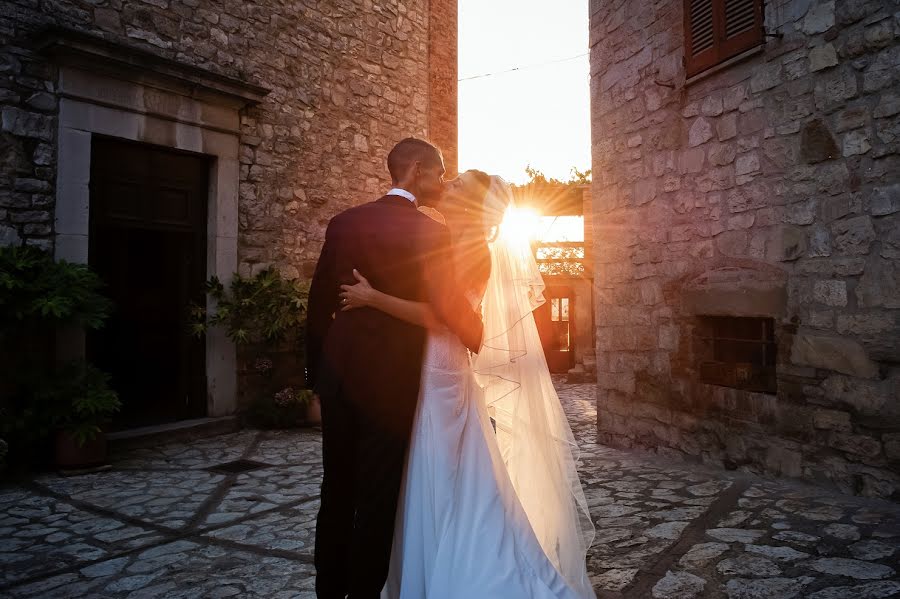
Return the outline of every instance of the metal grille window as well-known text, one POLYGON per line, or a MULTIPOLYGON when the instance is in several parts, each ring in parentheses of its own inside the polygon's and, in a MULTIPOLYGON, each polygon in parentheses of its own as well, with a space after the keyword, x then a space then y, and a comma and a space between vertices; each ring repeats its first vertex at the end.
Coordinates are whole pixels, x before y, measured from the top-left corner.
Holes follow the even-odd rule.
POLYGON ((764 42, 763 17, 763 0, 684 0, 685 54, 685 61, 688 78, 760 44, 764 42))
POLYGON ((774 336, 774 320, 770 318, 718 317, 700 317, 698 353, 698 370, 702 382, 746 390, 773 394, 777 391, 776 368, 776 342, 774 336))

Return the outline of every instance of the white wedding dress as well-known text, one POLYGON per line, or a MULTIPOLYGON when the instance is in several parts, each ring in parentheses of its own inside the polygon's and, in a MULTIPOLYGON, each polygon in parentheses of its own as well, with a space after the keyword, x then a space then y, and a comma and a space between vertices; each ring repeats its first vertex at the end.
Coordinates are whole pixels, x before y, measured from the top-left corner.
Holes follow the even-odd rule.
MULTIPOLYGON (((493 270, 484 301, 485 321, 485 346, 473 363, 460 340, 449 332, 430 332, 427 342, 419 397, 399 504, 390 571, 381 599, 594 599, 583 558, 593 534, 574 464, 571 433, 552 385, 542 352, 519 352, 512 345, 531 348, 539 341, 530 312, 543 298, 534 296, 535 281, 529 281, 525 297, 527 314, 515 316, 515 310, 493 304, 511 302, 509 275, 509 248, 492 247, 493 270), (503 386, 514 376, 519 379, 538 376, 529 383, 520 379, 513 388, 503 386), (538 431, 524 420, 550 420, 552 427, 542 422, 538 431), (523 341, 521 329, 513 335, 510 331, 524 322, 528 344, 523 341), (511 327, 508 318, 519 318, 511 327), (522 373, 521 367, 538 372, 522 373), (543 415, 533 419, 536 409, 543 415)), ((519 260, 533 260, 529 251, 519 260)))

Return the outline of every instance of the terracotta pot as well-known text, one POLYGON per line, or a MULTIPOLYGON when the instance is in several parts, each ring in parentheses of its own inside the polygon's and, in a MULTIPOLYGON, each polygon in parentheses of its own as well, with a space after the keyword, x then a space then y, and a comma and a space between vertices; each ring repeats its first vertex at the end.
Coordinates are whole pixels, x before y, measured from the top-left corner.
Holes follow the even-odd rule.
POLYGON ((71 469, 95 466, 105 463, 107 455, 107 441, 105 433, 101 433, 81 447, 68 431, 58 431, 56 436, 55 459, 57 466, 66 469, 71 469))
POLYGON ((306 422, 309 425, 321 425, 321 405, 318 397, 314 396, 307 405, 306 422))

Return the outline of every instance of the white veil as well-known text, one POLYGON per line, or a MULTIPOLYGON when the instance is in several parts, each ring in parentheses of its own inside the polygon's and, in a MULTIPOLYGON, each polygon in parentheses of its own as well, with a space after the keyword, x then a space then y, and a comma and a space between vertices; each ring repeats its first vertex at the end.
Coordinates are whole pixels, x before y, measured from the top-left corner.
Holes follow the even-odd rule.
MULTIPOLYGON (((586 571, 585 556, 594 539, 594 528, 576 468, 577 445, 552 383, 532 311, 544 303, 544 284, 528 240, 501 227, 490 245, 492 268, 483 302, 484 324, 484 344, 473 365, 477 380, 484 389, 489 412, 496 421, 497 442, 514 487, 544 551, 570 585, 583 597, 595 597, 586 571)), ((506 211, 514 206, 511 188, 502 178, 493 176, 485 201, 486 225, 497 225, 506 211)))

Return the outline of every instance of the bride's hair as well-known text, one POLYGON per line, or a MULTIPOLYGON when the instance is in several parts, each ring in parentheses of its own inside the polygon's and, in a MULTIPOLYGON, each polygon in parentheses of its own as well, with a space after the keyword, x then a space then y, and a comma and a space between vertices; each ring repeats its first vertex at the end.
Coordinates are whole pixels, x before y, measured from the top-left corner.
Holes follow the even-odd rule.
POLYGON ((491 184, 491 176, 480 170, 474 169, 470 169, 464 172, 470 174, 471 174, 478 184, 480 188, 479 191, 482 202, 491 184))

